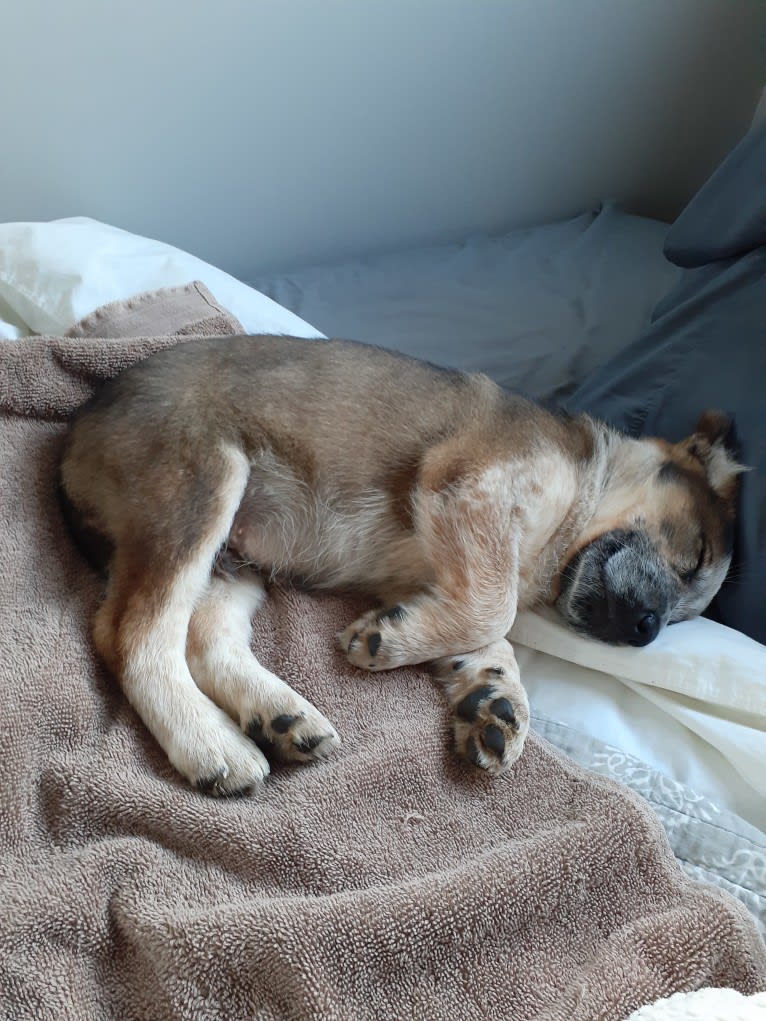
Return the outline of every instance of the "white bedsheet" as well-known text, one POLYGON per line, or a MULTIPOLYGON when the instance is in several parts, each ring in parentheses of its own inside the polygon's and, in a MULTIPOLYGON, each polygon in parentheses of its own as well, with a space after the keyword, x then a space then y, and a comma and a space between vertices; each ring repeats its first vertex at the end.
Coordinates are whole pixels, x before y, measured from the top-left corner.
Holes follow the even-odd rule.
POLYGON ((523 679, 534 710, 610 744, 684 784, 766 832, 766 648, 735 631, 703 618, 670 627, 651 645, 643 649, 609 647, 571 633, 550 614, 521 613, 511 633, 523 679))

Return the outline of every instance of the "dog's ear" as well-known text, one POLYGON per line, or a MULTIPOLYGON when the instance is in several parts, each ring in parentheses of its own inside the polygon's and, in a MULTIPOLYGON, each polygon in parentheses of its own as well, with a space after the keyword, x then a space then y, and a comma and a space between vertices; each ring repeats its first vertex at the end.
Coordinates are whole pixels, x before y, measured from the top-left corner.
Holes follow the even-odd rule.
POLYGON ((738 463, 733 451, 734 442, 732 421, 725 413, 715 410, 708 410, 703 413, 698 421, 693 434, 677 445, 681 452, 701 464, 711 487, 727 504, 731 514, 733 514, 737 491, 737 479, 740 474, 751 469, 738 463))

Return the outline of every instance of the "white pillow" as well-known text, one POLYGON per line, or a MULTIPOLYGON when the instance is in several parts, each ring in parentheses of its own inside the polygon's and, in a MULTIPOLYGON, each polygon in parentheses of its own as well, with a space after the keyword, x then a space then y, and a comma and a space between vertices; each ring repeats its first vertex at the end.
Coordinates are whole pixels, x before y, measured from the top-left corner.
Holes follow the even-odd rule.
POLYGON ((24 322, 16 315, 11 307, 0 298, 0 339, 17 339, 22 336, 28 335, 30 331, 24 322))
POLYGON ((232 313, 249 333, 274 333, 305 337, 322 337, 321 333, 288 310, 228 274, 176 248, 85 217, 74 217, 55 221, 0 224, 0 319, 22 320, 32 332, 60 335, 99 306, 144 292, 197 280, 205 284, 222 306, 232 313), (2 303, 11 310, 12 316, 2 315, 2 303))
POLYGON ((25 329, 16 326, 0 318, 0 339, 5 340, 13 340, 18 339, 23 336, 28 335, 29 331, 25 329))
POLYGON ((538 611, 519 613, 510 633, 510 639, 535 649, 582 666, 638 683, 657 687, 728 710, 749 714, 766 720, 766 647, 740 632, 703 617, 675 624, 664 629, 653 643, 642 648, 609 645, 577 634, 565 626, 554 610, 546 608, 538 611))
MULTIPOLYGON (((667 627, 653 643, 642 648, 612 646, 575 634, 563 624, 553 609, 519 613, 509 636, 511 641, 614 678, 640 694, 718 750, 761 797, 766 797, 766 688, 766 647, 737 631, 702 617, 667 627)), ((608 742, 609 735, 598 735, 608 742)))

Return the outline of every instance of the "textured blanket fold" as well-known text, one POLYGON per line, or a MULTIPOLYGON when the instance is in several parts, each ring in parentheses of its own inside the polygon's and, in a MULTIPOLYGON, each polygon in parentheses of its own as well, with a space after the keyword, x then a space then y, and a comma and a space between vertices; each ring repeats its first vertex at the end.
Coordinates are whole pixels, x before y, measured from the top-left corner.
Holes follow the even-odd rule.
POLYGON ((275 769, 262 791, 249 798, 219 802, 189 789, 175 773, 92 652, 87 628, 103 586, 72 546, 56 507, 54 478, 63 422, 99 380, 174 339, 113 340, 43 338, 0 344, 0 483, 2 564, 0 638, 0 770, 0 1018, 21 1021, 208 1019, 375 1019, 548 1019, 621 1021, 640 1006, 677 991, 724 985, 748 994, 766 986, 766 952, 746 909, 729 896, 683 879, 656 819, 637 796, 572 764, 535 736, 509 774, 495 780, 457 761, 450 747, 448 710, 429 675, 414 669, 367 675, 351 668, 334 646, 332 635, 360 611, 352 601, 276 589, 255 622, 254 646, 261 660, 314 702, 336 725, 344 744, 334 757, 319 765, 275 769))

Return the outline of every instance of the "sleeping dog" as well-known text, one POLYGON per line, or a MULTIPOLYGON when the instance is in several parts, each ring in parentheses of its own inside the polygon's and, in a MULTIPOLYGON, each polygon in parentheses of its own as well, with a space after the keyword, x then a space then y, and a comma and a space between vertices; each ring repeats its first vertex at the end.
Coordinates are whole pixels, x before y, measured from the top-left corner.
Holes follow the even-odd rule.
POLYGON ((318 589, 362 590, 380 599, 379 603, 337 637, 351 664, 373 672, 432 661, 454 711, 456 747, 472 763, 495 774, 506 770, 522 751, 530 714, 512 647, 505 638, 519 609, 553 603, 570 627, 605 642, 645 646, 668 624, 697 615, 709 604, 727 574, 739 471, 723 444, 729 422, 715 411, 703 414, 692 437, 674 445, 658 439, 632 440, 585 416, 564 420, 504 391, 484 376, 447 370, 362 344, 263 336, 192 341, 155 354, 110 381, 77 414, 65 443, 60 478, 63 504, 75 536, 108 567, 108 592, 93 625, 96 648, 177 770, 203 791, 222 796, 247 791, 265 778, 271 760, 302 762, 326 756, 339 742, 335 729, 317 709, 259 663, 249 648, 251 618, 265 597, 265 583, 279 576, 318 589))

